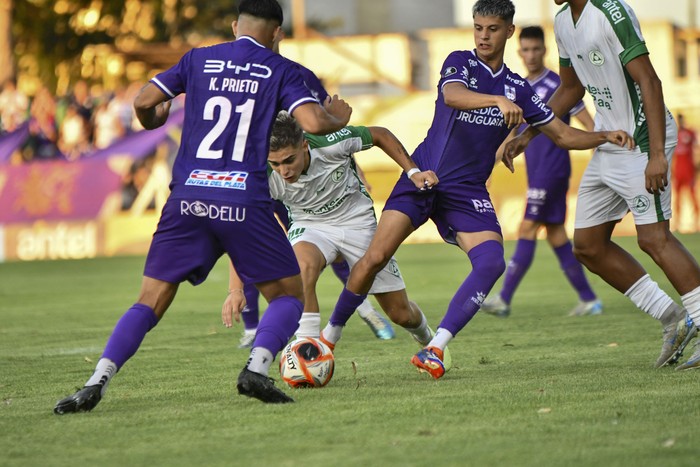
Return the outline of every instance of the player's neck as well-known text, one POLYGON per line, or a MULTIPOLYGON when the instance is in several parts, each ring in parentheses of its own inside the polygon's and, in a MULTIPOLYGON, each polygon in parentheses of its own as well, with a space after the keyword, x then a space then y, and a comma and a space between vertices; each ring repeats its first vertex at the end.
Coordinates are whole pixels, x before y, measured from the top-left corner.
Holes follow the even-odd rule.
POLYGON ((310 164, 310 150, 307 148, 304 154, 304 167, 302 171, 302 174, 306 174, 309 168, 310 164))
POLYGON ((589 0, 569 0, 569 5, 574 22, 578 21, 581 14, 588 1, 589 0))
POLYGON ((545 67, 543 65, 542 67, 537 69, 536 71, 528 72, 526 79, 530 81, 533 81, 539 78, 543 75, 545 71, 545 67))
POLYGON ((495 57, 488 59, 482 56, 478 51, 476 53, 478 58, 490 68, 493 72, 497 72, 502 66, 504 62, 503 55, 498 56, 500 57, 495 57))

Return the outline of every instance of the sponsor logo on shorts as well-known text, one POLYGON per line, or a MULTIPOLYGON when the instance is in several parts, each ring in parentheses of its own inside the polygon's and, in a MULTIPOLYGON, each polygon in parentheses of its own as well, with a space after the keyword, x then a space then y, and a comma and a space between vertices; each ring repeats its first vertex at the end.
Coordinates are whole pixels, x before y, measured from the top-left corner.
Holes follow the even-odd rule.
POLYGON ((495 210, 491 202, 487 199, 477 200, 479 199, 473 199, 471 200, 476 211, 480 213, 494 213, 495 215, 495 210))
POLYGON ((246 207, 235 207, 223 205, 211 204, 199 201, 193 201, 181 200, 180 204, 181 210, 181 215, 188 216, 193 216, 219 220, 225 222, 241 222, 245 221, 246 211, 246 207))
POLYGON ((246 190, 246 181, 249 175, 248 172, 236 171, 214 171, 195 169, 190 174, 184 185, 232 189, 246 190))
POLYGON ((389 262, 388 264, 390 273, 398 278, 402 278, 398 265, 395 259, 393 257, 389 262))
POLYGON ((301 228, 295 228, 291 230, 288 231, 288 239, 290 242, 298 238, 305 232, 305 228, 303 227, 299 227, 301 228))
POLYGON ((546 201, 547 197, 547 190, 545 189, 533 188, 529 188, 527 192, 527 197, 529 201, 546 201))
POLYGON ((649 209, 651 205, 651 201, 647 196, 643 195, 639 195, 634 198, 632 204, 632 210, 635 212, 640 214, 645 212, 649 209))

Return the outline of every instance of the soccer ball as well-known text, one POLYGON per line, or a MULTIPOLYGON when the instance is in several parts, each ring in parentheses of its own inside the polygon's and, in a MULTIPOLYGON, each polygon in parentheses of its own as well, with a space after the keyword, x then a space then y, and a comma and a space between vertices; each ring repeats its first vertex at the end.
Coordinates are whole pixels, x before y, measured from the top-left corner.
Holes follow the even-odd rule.
POLYGON ((287 345, 280 355, 280 373, 283 380, 292 388, 317 387, 325 386, 331 379, 334 371, 334 357, 330 348, 318 339, 305 337, 293 341, 287 345))

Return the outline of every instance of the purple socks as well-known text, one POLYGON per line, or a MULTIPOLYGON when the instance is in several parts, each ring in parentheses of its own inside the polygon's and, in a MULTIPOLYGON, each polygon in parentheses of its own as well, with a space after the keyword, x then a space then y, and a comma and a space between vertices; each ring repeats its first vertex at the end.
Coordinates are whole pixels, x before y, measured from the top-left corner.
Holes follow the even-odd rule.
POLYGON ((350 269, 349 265, 346 260, 339 263, 335 262, 331 263, 331 268, 332 266, 333 271, 340 281, 344 284, 346 284, 350 273, 350 269))
POLYGON ((246 305, 241 314, 245 330, 253 330, 257 328, 259 321, 259 292, 254 284, 245 284, 243 289, 246 300, 246 305))
POLYGON ((158 319, 153 310, 149 307, 138 303, 133 305, 120 319, 116 325, 108 341, 104 351, 101 357, 111 360, 119 369, 137 351, 146 334, 158 323, 158 319))
POLYGON ((368 295, 357 295, 345 288, 343 288, 335 307, 335 308, 329 320, 329 323, 334 326, 344 326, 355 311, 366 298, 368 295))
POLYGON ((523 239, 519 239, 514 253, 508 264, 502 289, 499 293, 500 297, 505 303, 510 304, 514 293, 530 266, 533 260, 536 247, 536 241, 523 239))
POLYGON ((589 283, 586 277, 582 266, 578 260, 574 256, 571 243, 568 242, 563 245, 553 249, 559 260, 560 266, 567 278, 578 294, 581 301, 591 301, 596 299, 596 295, 591 288, 589 283))
POLYGON ((303 310, 303 303, 296 298, 291 296, 283 296, 275 299, 270 302, 258 325, 255 340, 252 347, 262 347, 270 351, 274 357, 287 343, 297 329, 303 310))
POLYGON ((504 252, 503 247, 499 242, 491 240, 480 244, 470 250, 468 255, 472 264, 472 270, 455 294, 439 327, 448 330, 454 337, 470 321, 479 309, 484 299, 505 269, 504 252))

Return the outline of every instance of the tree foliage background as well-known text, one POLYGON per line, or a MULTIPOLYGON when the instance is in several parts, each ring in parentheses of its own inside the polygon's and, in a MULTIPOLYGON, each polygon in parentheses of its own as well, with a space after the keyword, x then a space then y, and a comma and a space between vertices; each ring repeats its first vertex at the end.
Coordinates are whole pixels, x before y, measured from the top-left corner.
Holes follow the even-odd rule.
POLYGON ((0 0, 0 82, 19 76, 37 80, 54 91, 60 81, 73 81, 79 78, 89 79, 81 65, 81 57, 85 49, 100 44, 107 46, 116 54, 126 54, 147 47, 150 43, 166 44, 175 49, 188 48, 197 44, 203 37, 212 36, 230 38, 236 0, 0 0))

